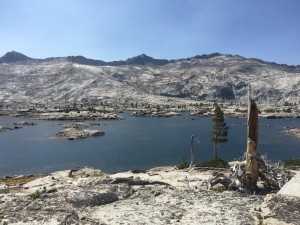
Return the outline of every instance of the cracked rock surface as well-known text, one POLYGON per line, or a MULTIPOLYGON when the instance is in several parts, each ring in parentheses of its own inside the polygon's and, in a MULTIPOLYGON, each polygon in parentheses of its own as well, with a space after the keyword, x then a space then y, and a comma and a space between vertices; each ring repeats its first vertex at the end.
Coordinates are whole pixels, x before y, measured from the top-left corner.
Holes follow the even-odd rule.
POLYGON ((42 225, 89 224, 93 225, 104 224, 212 224, 257 224, 257 208, 265 222, 272 221, 279 223, 299 224, 299 201, 290 196, 275 194, 264 196, 252 195, 226 191, 220 192, 206 190, 205 181, 211 176, 212 171, 186 170, 178 170, 172 167, 152 168, 147 171, 135 171, 113 174, 106 174, 100 170, 96 170, 92 168, 84 168, 77 170, 61 171, 46 175, 33 177, 26 182, 26 177, 22 176, 22 182, 18 183, 19 178, 15 177, 3 179, 1 186, 4 191, 0 192, 0 214, 8 224, 42 225))

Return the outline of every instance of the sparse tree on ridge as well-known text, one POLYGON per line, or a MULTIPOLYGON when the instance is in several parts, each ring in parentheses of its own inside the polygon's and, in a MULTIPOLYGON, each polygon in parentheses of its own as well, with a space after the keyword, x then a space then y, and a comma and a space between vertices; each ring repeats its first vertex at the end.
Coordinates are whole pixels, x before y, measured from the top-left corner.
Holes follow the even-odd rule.
POLYGON ((218 159, 218 153, 219 143, 222 143, 227 142, 228 138, 227 139, 228 134, 228 130, 229 128, 225 122, 224 118, 224 114, 220 107, 219 107, 217 103, 214 104, 215 107, 214 112, 212 132, 212 137, 210 141, 214 143, 214 159, 218 159))

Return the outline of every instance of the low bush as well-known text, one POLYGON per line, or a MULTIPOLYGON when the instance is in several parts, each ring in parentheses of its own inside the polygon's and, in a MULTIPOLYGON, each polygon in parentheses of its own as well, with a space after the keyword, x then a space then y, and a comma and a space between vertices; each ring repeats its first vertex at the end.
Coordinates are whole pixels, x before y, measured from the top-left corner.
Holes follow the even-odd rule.
POLYGON ((47 191, 45 186, 44 188, 43 186, 43 190, 42 191, 38 190, 28 196, 33 200, 35 200, 39 198, 47 191))
POLYGON ((274 110, 276 109, 268 108, 264 110, 264 112, 271 113, 277 112, 274 110))
POLYGON ((283 109, 283 112, 288 113, 292 113, 292 109, 290 108, 285 108, 287 109, 283 109))
POLYGON ((296 159, 297 158, 293 159, 289 159, 284 161, 283 163, 284 167, 300 167, 300 158, 296 159))
POLYGON ((0 215, 0 224, 4 225, 8 225, 8 222, 7 221, 3 221, 4 219, 4 217, 1 213, 0 215))
POLYGON ((189 165, 188 161, 184 158, 183 157, 181 161, 176 167, 179 169, 184 169, 189 167, 189 165))
POLYGON ((210 160, 202 162, 197 164, 197 166, 202 167, 206 167, 221 168, 229 168, 229 166, 228 162, 222 159, 212 159, 214 160, 210 160))

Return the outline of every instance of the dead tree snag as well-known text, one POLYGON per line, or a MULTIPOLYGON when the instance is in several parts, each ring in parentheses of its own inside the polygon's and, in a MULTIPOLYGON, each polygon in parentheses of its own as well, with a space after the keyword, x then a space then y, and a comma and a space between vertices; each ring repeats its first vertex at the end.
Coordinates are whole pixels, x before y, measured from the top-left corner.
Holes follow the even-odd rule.
POLYGON ((247 125, 247 141, 246 162, 246 175, 245 179, 243 183, 244 188, 249 190, 253 190, 256 188, 258 177, 258 170, 259 170, 257 161, 258 155, 257 149, 258 139, 258 110, 255 101, 251 99, 251 88, 249 83, 248 98, 248 113, 247 120, 248 118, 247 125))
POLYGON ((191 161, 189 167, 189 169, 193 167, 194 166, 196 162, 194 150, 193 144, 194 140, 194 135, 192 135, 191 138, 190 142, 191 156, 191 161))

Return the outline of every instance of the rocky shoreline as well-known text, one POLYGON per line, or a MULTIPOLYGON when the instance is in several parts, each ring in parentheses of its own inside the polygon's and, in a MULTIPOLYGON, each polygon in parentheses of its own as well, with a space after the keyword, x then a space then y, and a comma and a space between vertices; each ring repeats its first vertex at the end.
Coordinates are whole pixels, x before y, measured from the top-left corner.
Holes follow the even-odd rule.
MULTIPOLYGON (((125 102, 110 102, 102 101, 100 105, 95 104, 93 107, 88 106, 82 107, 77 107, 81 104, 75 104, 76 107, 72 107, 69 103, 67 105, 59 102, 55 103, 47 104, 26 105, 19 107, 12 105, 0 108, 0 116, 23 117, 29 117, 34 119, 49 120, 76 120, 80 121, 89 120, 120 120, 124 119, 119 113, 125 111, 132 112, 131 115, 141 117, 179 117, 185 114, 192 116, 209 116, 213 115, 214 106, 214 102, 204 101, 200 101, 182 98, 170 98, 165 99, 156 99, 157 101, 150 102, 140 99, 140 100, 125 102)), ((274 119, 287 118, 300 118, 300 104, 286 103, 282 104, 261 103, 257 103, 260 110, 259 116, 262 118, 274 119)), ((246 118, 248 108, 246 104, 239 102, 218 102, 226 117, 235 118, 246 118)))
POLYGON ((179 170, 173 167, 163 167, 155 168, 145 171, 137 170, 114 174, 108 174, 92 168, 87 167, 80 169, 55 172, 50 174, 12 177, 7 177, 0 180, 0 216, 10 225, 14 224, 35 225, 52 225, 73 224, 82 225, 89 224, 93 225, 108 224, 220 224, 279 224, 300 224, 300 217, 298 212, 300 205, 300 196, 296 195, 300 185, 299 171, 293 179, 284 186, 282 193, 265 195, 256 195, 233 191, 226 191, 220 192, 206 189, 206 180, 210 178, 214 172, 213 170, 205 170, 194 168, 190 170, 179 170))

